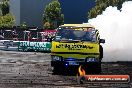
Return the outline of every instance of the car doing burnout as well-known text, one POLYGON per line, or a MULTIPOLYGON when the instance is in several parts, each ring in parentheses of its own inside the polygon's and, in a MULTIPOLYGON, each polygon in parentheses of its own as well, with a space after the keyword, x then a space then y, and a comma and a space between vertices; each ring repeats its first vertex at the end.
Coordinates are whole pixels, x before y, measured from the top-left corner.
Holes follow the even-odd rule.
POLYGON ((100 43, 105 43, 105 41, 104 39, 100 39, 99 31, 94 28, 94 26, 87 24, 64 24, 59 27, 55 37, 53 41, 52 40, 51 56, 52 60, 51 61, 51 65, 54 69, 53 68, 53 72, 63 72, 68 70, 69 72, 71 69, 71 67, 77 67, 81 65, 82 65, 86 72, 99 73, 101 72, 101 61, 103 57, 103 49, 100 43))

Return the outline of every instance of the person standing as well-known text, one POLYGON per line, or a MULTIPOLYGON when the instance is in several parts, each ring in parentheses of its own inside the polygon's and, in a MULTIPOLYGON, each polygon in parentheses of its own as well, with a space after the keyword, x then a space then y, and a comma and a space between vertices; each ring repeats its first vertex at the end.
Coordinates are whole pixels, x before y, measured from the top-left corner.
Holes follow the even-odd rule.
POLYGON ((0 39, 4 39, 4 33, 1 29, 0 34, 0 39))
POLYGON ((18 37, 17 39, 18 35, 15 29, 12 31, 13 39, 14 40, 18 40, 18 37))

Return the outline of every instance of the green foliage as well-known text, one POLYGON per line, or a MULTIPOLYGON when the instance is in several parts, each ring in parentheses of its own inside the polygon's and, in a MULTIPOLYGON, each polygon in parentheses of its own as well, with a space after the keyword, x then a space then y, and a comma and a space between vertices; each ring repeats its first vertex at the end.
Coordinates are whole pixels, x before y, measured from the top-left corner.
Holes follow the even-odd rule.
POLYGON ((12 27, 14 25, 15 21, 15 20, 12 14, 7 14, 4 16, 0 16, 0 28, 7 27, 12 27))
POLYGON ((0 8, 0 16, 2 16, 2 10, 0 8))
POLYGON ((50 29, 50 23, 49 22, 45 22, 44 25, 44 26, 46 29, 50 29))
POLYGON ((26 22, 22 22, 20 25, 20 28, 25 29, 27 28, 27 23, 26 22))
POLYGON ((61 10, 60 3, 59 4, 58 0, 53 0, 52 2, 48 4, 45 8, 43 17, 44 27, 46 29, 54 29, 58 27, 60 25, 64 23, 64 16, 65 15, 61 14, 61 10))
POLYGON ((89 19, 94 18, 98 15, 101 14, 102 14, 103 11, 109 6, 117 6, 118 8, 119 9, 120 9, 122 4, 124 1, 129 1, 127 0, 95 0, 96 5, 94 5, 96 6, 92 8, 88 13, 88 18, 91 18, 89 19))
POLYGON ((15 19, 13 15, 9 13, 9 0, 3 0, 1 4, 0 5, 0 28, 8 27, 12 27, 14 25, 15 21, 15 19))
POLYGON ((3 0, 1 6, 0 5, 2 12, 2 14, 3 16, 9 13, 9 0, 3 0))

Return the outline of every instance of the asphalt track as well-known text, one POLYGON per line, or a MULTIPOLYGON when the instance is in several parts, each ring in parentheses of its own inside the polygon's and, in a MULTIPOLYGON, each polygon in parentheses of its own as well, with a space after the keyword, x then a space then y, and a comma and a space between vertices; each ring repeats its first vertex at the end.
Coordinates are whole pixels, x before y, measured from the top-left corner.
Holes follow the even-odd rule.
MULTIPOLYGON (((119 83, 108 84, 106 83, 96 83, 80 84, 82 85, 77 84, 77 81, 76 76, 71 76, 57 75, 53 75, 52 71, 52 67, 50 65, 50 53, 45 53, 27 52, 8 51, 4 51, 0 50, 0 88, 132 88, 132 81, 130 81, 130 83, 123 84, 119 83)), ((130 75, 131 79, 132 77, 132 62, 106 62, 102 63, 102 74, 125 74, 130 75)))

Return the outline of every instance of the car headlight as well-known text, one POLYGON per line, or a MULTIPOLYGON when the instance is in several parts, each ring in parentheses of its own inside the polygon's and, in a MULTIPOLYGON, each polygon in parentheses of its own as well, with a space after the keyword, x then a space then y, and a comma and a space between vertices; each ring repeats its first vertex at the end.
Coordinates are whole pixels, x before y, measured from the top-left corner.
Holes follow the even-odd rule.
POLYGON ((87 58, 86 61, 89 62, 97 62, 97 59, 95 58, 87 58))
POLYGON ((52 61, 61 61, 61 57, 57 56, 52 56, 52 61))

